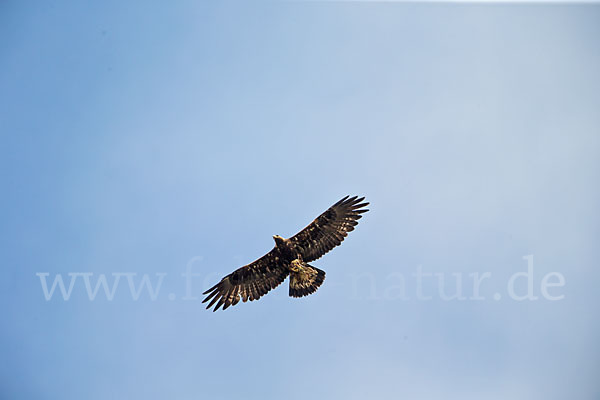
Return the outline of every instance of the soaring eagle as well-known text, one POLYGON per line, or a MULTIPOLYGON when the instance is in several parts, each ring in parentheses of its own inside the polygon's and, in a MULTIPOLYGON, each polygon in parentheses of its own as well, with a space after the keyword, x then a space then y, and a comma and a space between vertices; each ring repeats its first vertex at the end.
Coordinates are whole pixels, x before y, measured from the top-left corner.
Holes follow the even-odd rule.
POLYGON ((308 264, 324 255, 342 242, 349 232, 353 230, 364 213, 369 210, 365 208, 369 203, 363 202, 364 198, 346 196, 329 208, 305 228, 291 238, 285 239, 278 235, 273 236, 275 247, 269 252, 257 260, 236 270, 223 278, 214 286, 202 294, 206 295, 202 303, 210 301, 206 308, 208 309, 216 303, 213 311, 217 310, 222 306, 224 310, 237 304, 241 298, 242 302, 257 300, 262 296, 282 283, 288 275, 290 276, 289 291, 289 297, 301 297, 314 293, 324 281, 325 272, 308 264))

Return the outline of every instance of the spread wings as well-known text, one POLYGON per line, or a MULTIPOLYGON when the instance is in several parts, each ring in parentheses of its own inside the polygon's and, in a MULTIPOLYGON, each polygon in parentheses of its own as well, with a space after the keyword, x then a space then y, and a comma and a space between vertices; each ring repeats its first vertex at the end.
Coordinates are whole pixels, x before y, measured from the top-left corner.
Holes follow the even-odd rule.
POLYGON ((238 269, 225 277, 217 284, 202 294, 208 295, 202 302, 210 301, 206 308, 208 309, 216 303, 214 311, 223 306, 223 310, 238 303, 241 297, 243 302, 256 300, 283 282, 289 273, 288 269, 279 261, 278 252, 276 248, 257 260, 245 266, 238 269))
POLYGON ((365 197, 358 198, 357 196, 352 197, 346 196, 332 206, 318 217, 310 224, 297 234, 289 239, 294 243, 298 252, 302 255, 302 259, 306 262, 310 262, 319 258, 335 247, 340 245, 349 232, 353 230, 362 214, 369 210, 365 208, 369 203, 361 203, 365 197))
MULTIPOLYGON (((210 308, 214 305, 213 312, 221 308, 225 309, 238 303, 240 299, 244 302, 256 300, 283 282, 289 274, 288 266, 285 262, 289 262, 289 254, 284 258, 279 247, 276 247, 267 254, 255 261, 238 269, 225 277, 217 284, 205 292, 206 297, 203 302, 209 302, 206 308, 210 308)), ((369 211, 365 208, 369 203, 363 202, 364 198, 346 196, 332 206, 296 235, 286 240, 288 251, 292 251, 294 258, 301 257, 304 262, 310 262, 319 258, 342 242, 349 232, 353 231, 363 213, 369 211)), ((317 276, 315 282, 317 288, 323 282, 324 272, 319 270, 323 275, 317 276)), ((290 295, 294 296, 293 291, 296 280, 290 285, 290 295)))

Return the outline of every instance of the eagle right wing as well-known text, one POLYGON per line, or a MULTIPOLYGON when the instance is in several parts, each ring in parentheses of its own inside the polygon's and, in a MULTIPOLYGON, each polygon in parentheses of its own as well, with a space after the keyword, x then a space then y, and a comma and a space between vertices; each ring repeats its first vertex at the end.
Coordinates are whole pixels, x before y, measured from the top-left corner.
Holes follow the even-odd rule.
POLYGON ((238 269, 232 273, 226 276, 217 284, 203 293, 206 297, 202 302, 210 301, 206 308, 208 309, 216 303, 213 312, 223 306, 223 310, 238 303, 241 297, 243 302, 256 300, 283 282, 287 276, 289 272, 278 260, 278 253, 277 249, 273 249, 267 254, 255 261, 238 269))
POLYGON ((301 231, 289 239, 296 247, 301 254, 304 261, 309 262, 313 261, 321 257, 335 247, 340 245, 349 232, 351 232, 357 224, 363 213, 368 211, 365 207, 370 204, 367 202, 363 202, 365 198, 356 196, 351 197, 346 196, 332 206, 315 219, 314 221, 301 231))

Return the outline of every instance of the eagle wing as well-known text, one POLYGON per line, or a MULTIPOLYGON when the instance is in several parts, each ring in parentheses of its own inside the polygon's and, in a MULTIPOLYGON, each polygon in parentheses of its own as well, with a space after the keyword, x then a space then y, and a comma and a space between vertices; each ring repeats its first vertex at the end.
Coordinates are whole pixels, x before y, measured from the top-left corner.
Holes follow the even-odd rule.
POLYGON ((217 284, 203 293, 206 297, 202 302, 210 301, 206 308, 208 309, 216 303, 213 312, 223 306, 223 310, 238 303, 241 297, 243 302, 256 300, 283 282, 289 273, 288 269, 279 261, 278 253, 278 249, 273 249, 267 254, 255 261, 238 269, 232 273, 226 276, 217 284))
POLYGON ((311 224, 289 239, 293 243, 305 262, 310 262, 319 258, 337 246, 340 245, 349 232, 353 230, 362 216, 361 214, 368 211, 365 207, 370 203, 366 202, 362 203, 365 198, 352 197, 346 196, 332 206, 314 220, 311 224))

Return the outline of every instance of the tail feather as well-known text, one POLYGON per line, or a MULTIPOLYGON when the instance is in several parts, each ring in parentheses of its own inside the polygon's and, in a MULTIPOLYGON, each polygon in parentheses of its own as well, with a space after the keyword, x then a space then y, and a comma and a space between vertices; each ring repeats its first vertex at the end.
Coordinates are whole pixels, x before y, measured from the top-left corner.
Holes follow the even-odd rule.
POLYGON ((290 272, 289 297, 301 297, 309 295, 315 292, 323 282, 325 278, 325 272, 308 264, 304 264, 298 272, 290 272))

